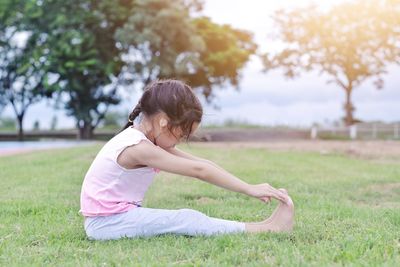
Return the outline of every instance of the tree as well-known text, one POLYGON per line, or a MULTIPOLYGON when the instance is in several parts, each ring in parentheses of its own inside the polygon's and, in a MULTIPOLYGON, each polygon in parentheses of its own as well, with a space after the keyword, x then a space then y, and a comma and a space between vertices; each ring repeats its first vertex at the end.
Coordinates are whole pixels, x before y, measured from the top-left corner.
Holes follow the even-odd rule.
MULTIPOLYGON (((183 19, 186 13, 180 16, 181 8, 189 10, 199 9, 200 3, 196 0, 169 1, 125 0, 111 1, 107 0, 91 1, 93 0, 46 1, 40 2, 31 0, 33 12, 41 15, 30 21, 31 29, 41 35, 42 41, 38 46, 45 47, 43 56, 49 65, 48 69, 58 77, 58 88, 50 90, 63 94, 67 94, 69 99, 65 106, 69 115, 75 116, 80 138, 87 139, 91 138, 94 130, 102 121, 110 105, 114 105, 119 103, 118 87, 123 80, 123 68, 124 63, 121 55, 130 52, 115 38, 117 31, 121 28, 127 28, 126 35, 136 40, 142 38, 156 38, 142 33, 149 31, 160 33, 160 26, 164 32, 173 31, 175 27, 179 31, 184 31, 187 23, 183 19), (129 21, 151 20, 151 15, 160 14, 159 25, 147 23, 146 28, 132 29, 126 26, 129 21), (173 20, 162 14, 169 13, 168 6, 174 6, 173 20), (142 6, 152 6, 152 10, 155 14, 150 13, 142 6)), ((164 60, 156 61, 152 68, 162 69, 164 78, 173 74, 167 72, 168 66, 162 63, 169 60, 175 49, 188 49, 188 47, 177 44, 176 46, 168 47, 161 56, 164 60)), ((146 73, 142 68, 136 68, 133 73, 135 81, 138 77, 136 73, 146 73)), ((141 57, 146 57, 146 49, 139 49, 141 57)), ((172 43, 179 43, 175 38, 172 43)), ((184 42, 191 42, 186 40, 180 39, 184 42)))
POLYGON ((117 46, 114 37, 115 30, 124 24, 127 14, 127 10, 133 1, 129 0, 110 1, 106 0, 95 1, 87 0, 55 1, 44 1, 40 3, 32 0, 35 5, 31 8, 41 15, 30 21, 31 29, 42 37, 39 45, 46 48, 42 55, 49 65, 48 69, 57 79, 57 86, 51 90, 59 94, 65 94, 69 97, 65 107, 69 115, 75 117, 80 139, 92 139, 93 131, 104 117, 110 105, 118 104, 120 100, 117 94, 118 79, 122 68, 121 51, 117 46))
MULTIPOLYGON (((0 32, 0 102, 11 104, 17 119, 18 125, 18 140, 24 140, 23 129, 23 119, 29 107, 40 100, 45 93, 44 87, 47 77, 43 61, 39 58, 40 52, 40 48, 35 45, 35 39, 38 37, 34 35, 29 36, 28 32, 23 31, 24 26, 24 22, 17 20, 20 10, 26 10, 29 6, 23 1, 5 1, 0 7, 0 19, 1 23, 0 32), (28 36, 27 41, 21 39, 28 36)), ((34 14, 30 14, 26 16, 34 16, 34 14)))
POLYGON ((197 16, 193 17, 191 12, 199 10, 199 5, 194 1, 143 0, 137 2, 127 22, 117 33, 117 38, 129 53, 124 57, 127 64, 127 71, 129 79, 133 81, 139 81, 144 85, 157 78, 168 78, 172 77, 185 80, 194 88, 199 90, 210 101, 212 94, 212 90, 214 86, 222 85, 227 81, 236 86, 240 77, 239 72, 249 59, 250 55, 255 53, 256 47, 249 32, 235 29, 227 25, 219 25, 212 22, 209 18, 197 16))
POLYGON ((345 112, 345 125, 351 125, 356 121, 353 116, 354 108, 351 98, 352 91, 358 87, 368 78, 375 78, 375 86, 379 89, 383 87, 382 75, 386 72, 387 66, 392 63, 400 63, 400 46, 398 41, 400 36, 400 0, 379 0, 363 1, 359 0, 354 2, 349 2, 338 5, 326 12, 322 12, 315 6, 290 10, 280 10, 275 13, 273 18, 278 28, 280 40, 284 42, 286 48, 275 54, 266 54, 263 58, 266 71, 282 67, 285 71, 285 76, 292 78, 297 77, 301 71, 317 70, 321 73, 327 74, 331 78, 328 82, 334 82, 345 91, 346 99, 344 106, 345 112))
POLYGON ((127 22, 118 30, 116 35, 118 40, 127 52, 124 58, 127 65, 126 81, 139 82, 145 85, 157 78, 177 77, 186 72, 186 65, 194 62, 191 54, 203 49, 203 44, 201 39, 196 34, 195 29, 191 23, 190 18, 191 5, 186 4, 189 1, 155 0, 143 0, 141 1, 136 1, 131 11, 127 22))

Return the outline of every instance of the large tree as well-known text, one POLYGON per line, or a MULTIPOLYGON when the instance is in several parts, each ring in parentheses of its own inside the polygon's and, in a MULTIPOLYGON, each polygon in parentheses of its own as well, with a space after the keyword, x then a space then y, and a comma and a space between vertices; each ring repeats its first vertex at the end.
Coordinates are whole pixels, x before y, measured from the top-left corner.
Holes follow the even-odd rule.
POLYGON ((65 106, 69 115, 73 116, 76 120, 76 125, 79 130, 79 139, 91 139, 94 129, 104 117, 110 105, 118 104, 119 100, 117 93, 118 79, 122 68, 121 51, 116 45, 114 34, 118 27, 124 24, 127 14, 126 10, 133 3, 129 0, 109 1, 105 0, 93 1, 89 0, 47 1, 40 2, 32 0, 35 5, 31 8, 41 15, 31 21, 31 30, 38 33, 42 37, 39 46, 44 47, 42 57, 46 60, 49 70, 57 80, 58 87, 51 90, 57 93, 67 95, 65 106))
POLYGON ((177 77, 186 72, 187 70, 185 65, 189 62, 193 62, 192 54, 203 49, 203 43, 200 37, 196 35, 195 29, 191 23, 190 18, 191 5, 187 5, 188 1, 176 0, 143 0, 135 2, 128 20, 117 32, 116 36, 120 44, 124 47, 127 52, 124 56, 126 67, 126 81, 140 82, 144 85, 157 78, 177 77))
POLYGON ((193 1, 144 0, 137 2, 126 24, 117 32, 117 36, 121 43, 129 52, 125 58, 127 65, 127 73, 131 80, 140 81, 143 85, 157 78, 168 78, 172 77, 184 80, 204 95, 207 100, 211 99, 213 87, 229 83, 237 87, 240 77, 240 72, 251 55, 255 53, 256 46, 252 39, 252 34, 246 31, 235 29, 228 25, 220 25, 213 23, 208 17, 192 16, 191 12, 197 12, 200 5, 195 5, 193 1))
POLYGON ((289 10, 279 10, 274 14, 273 19, 276 24, 279 38, 283 43, 283 49, 277 53, 264 55, 265 69, 284 68, 286 76, 292 78, 297 76, 303 71, 316 70, 327 75, 331 78, 329 82, 335 83, 345 91, 346 99, 344 106, 345 112, 344 123, 351 126, 356 120, 353 113, 355 109, 352 102, 351 97, 353 90, 358 87, 366 80, 370 78, 375 78, 375 85, 379 90, 383 85, 382 75, 387 71, 387 65, 400 62, 400 0, 376 0, 366 1, 358 0, 339 4, 324 12, 314 6, 289 10))

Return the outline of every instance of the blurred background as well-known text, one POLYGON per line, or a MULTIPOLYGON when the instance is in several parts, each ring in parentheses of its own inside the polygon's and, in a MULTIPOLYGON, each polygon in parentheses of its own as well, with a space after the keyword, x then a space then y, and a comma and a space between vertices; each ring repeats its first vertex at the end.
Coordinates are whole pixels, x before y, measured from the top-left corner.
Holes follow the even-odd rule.
POLYGON ((78 0, 63 1, 29 0, 0 0, 0 140, 36 140, 41 138, 106 139, 112 136, 126 123, 128 115, 136 104, 146 84, 158 78, 179 78, 191 85, 203 102, 205 114, 197 140, 220 141, 242 141, 286 139, 400 139, 400 0, 338 1, 303 1, 209 0, 78 0))

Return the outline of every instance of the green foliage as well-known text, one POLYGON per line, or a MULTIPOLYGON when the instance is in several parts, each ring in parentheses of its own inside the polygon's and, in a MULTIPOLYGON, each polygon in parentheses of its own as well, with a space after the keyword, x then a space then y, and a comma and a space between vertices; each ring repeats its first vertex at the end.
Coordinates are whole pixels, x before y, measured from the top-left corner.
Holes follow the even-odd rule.
POLYGON ((117 93, 117 80, 122 68, 122 62, 120 58, 121 50, 116 47, 114 33, 127 16, 126 10, 132 1, 87 1, 40 1, 26 1, 27 10, 22 13, 27 25, 22 29, 32 33, 27 43, 31 42, 41 49, 37 57, 44 61, 46 70, 52 74, 52 83, 48 77, 44 83, 48 91, 66 95, 69 99, 65 106, 68 114, 75 117, 82 138, 90 138, 93 130, 102 120, 109 105, 117 104, 119 100, 117 93), (34 36, 41 37, 33 40, 34 36), (31 15, 25 16, 28 11, 31 15))
POLYGON ((133 60, 129 60, 130 71, 136 78, 146 84, 156 78, 162 78, 178 76, 187 70, 178 65, 186 63, 192 53, 202 49, 202 42, 196 35, 193 27, 190 22, 189 9, 182 1, 148 0, 136 1, 131 14, 127 22, 122 28, 117 31, 117 37, 122 45, 138 56, 133 60))
POLYGON ((223 85, 227 82, 238 87, 240 75, 240 70, 244 68, 249 59, 256 51, 257 45, 252 41, 253 37, 251 33, 247 31, 236 29, 228 25, 220 25, 213 23, 208 17, 201 17, 193 20, 192 22, 196 29, 197 34, 199 35, 205 44, 205 48, 199 54, 199 60, 200 64, 197 66, 196 71, 189 72, 185 77, 193 87, 197 87, 202 88, 202 93, 209 99, 212 95, 212 88, 216 85, 223 85))
POLYGON ((138 82, 146 84, 157 78, 176 78, 185 80, 200 90, 209 101, 213 86, 222 85, 227 81, 238 87, 240 71, 256 48, 250 33, 232 28, 226 25, 218 25, 205 18, 193 15, 203 7, 200 0, 118 0, 114 1, 104 0, 95 1, 87 0, 53 1, 19 0, 5 2, 0 7, 0 14, 7 27, 1 27, 0 48, 6 47, 9 41, 3 33, 24 33, 28 40, 24 48, 8 47, 13 57, 3 62, 8 69, 0 73, 10 75, 14 72, 22 79, 36 79, 34 95, 38 97, 66 96, 69 100, 64 104, 68 114, 76 119, 76 123, 81 138, 91 138, 93 131, 102 121, 110 106, 120 103, 119 86, 138 82), (21 55, 21 60, 15 60, 17 55, 21 55), (9 62, 17 62, 15 66, 9 62))
POLYGON ((140 80, 144 85, 157 78, 168 78, 172 77, 182 79, 189 83, 192 87, 197 89, 209 100, 211 99, 213 87, 229 82, 233 85, 238 86, 240 71, 251 55, 255 53, 256 46, 252 39, 252 33, 236 29, 228 25, 219 25, 212 22, 208 17, 192 17, 190 12, 192 7, 183 1, 145 0, 137 1, 133 11, 127 22, 117 33, 117 37, 121 44, 137 57, 126 59, 133 81, 140 80))
MULTIPOLYGON (((90 241, 85 236, 82 217, 78 214, 80 191, 84 175, 100 148, 96 146, 40 152, 0 158, 0 177, 5 177, 0 188, 0 266, 44 265, 73 266, 125 265, 144 266, 189 265, 202 266, 398 266, 400 261, 400 250, 398 237, 400 236, 399 191, 400 164, 377 162, 334 154, 322 155, 316 153, 294 152, 274 152, 263 149, 223 146, 216 148, 205 147, 200 144, 191 144, 180 147, 186 151, 215 162, 233 174, 250 183, 269 183, 277 187, 287 188, 296 206, 296 223, 293 234, 233 234, 208 237, 192 237, 171 235, 167 234, 149 238, 126 239, 106 242, 90 241)), ((145 198, 144 207, 168 209, 193 208, 213 217, 250 222, 264 220, 275 209, 276 201, 269 205, 257 200, 194 179, 161 172, 155 179, 145 198)))

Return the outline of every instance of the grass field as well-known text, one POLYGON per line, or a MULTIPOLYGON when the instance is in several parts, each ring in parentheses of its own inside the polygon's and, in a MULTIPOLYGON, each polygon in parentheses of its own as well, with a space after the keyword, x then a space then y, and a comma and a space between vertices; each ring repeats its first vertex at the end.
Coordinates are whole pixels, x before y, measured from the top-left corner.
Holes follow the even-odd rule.
MULTIPOLYGON (((287 188, 295 203, 296 209, 296 224, 293 234, 248 234, 244 233, 209 237, 196 237, 165 235, 154 237, 101 242, 88 240, 84 233, 82 217, 78 214, 80 190, 84 175, 100 146, 83 147, 0 157, 0 266, 114 266, 118 265, 151 266, 179 265, 212 266, 336 266, 341 265, 364 266, 400 266, 400 164, 396 162, 378 162, 335 154, 321 154, 314 152, 276 152, 258 148, 205 147, 200 144, 182 145, 182 149, 212 160, 249 183, 259 183, 268 182, 274 186, 287 188)), ((275 207, 276 202, 267 205, 258 200, 211 185, 192 178, 182 177, 161 172, 155 179, 146 196, 144 207, 175 209, 182 208, 194 208, 210 216, 243 221, 256 221, 265 219, 275 207)))

